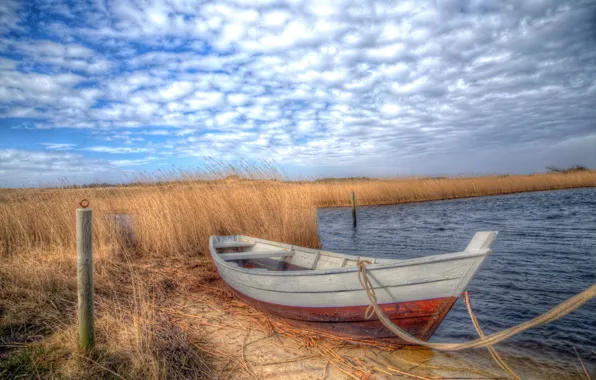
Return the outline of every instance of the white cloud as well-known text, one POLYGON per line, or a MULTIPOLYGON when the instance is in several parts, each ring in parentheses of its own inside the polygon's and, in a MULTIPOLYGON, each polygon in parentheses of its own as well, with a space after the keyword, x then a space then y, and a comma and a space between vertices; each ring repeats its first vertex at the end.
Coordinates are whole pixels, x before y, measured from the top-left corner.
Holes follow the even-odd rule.
POLYGON ((13 0, 3 0, 0 4, 0 36, 10 31, 18 30, 18 31, 22 30, 22 26, 20 24, 22 20, 21 12, 20 7, 20 2, 13 0))
MULTIPOLYGON (((165 0, 140 2, 107 0, 77 7, 57 1, 43 8, 49 20, 39 27, 44 38, 4 36, 0 42, 0 86, 0 117, 39 118, 39 127, 89 128, 94 138, 131 145, 117 149, 92 141, 84 152, 151 155, 160 149, 135 147, 134 143, 165 135, 175 154, 262 155, 264 151, 284 163, 307 165, 351 165, 355 163, 406 162, 410 157, 477 149, 481 140, 484 147, 518 147, 529 141, 549 144, 589 134, 596 116, 592 100, 596 94, 593 36, 589 34, 590 13, 577 4, 562 5, 548 0, 537 3, 479 3, 399 1, 335 2, 221 1, 197 5, 190 2, 165 0)), ((117 160, 117 166, 141 164, 143 158, 117 160)))
POLYGON ((244 105, 249 102, 249 99, 247 95, 241 93, 237 93, 235 94, 228 94, 227 96, 227 100, 231 105, 240 106, 244 105))
POLYGON ((0 149, 0 169, 1 187, 8 187, 56 185, 58 180, 73 180, 77 182, 91 182, 95 180, 94 176, 99 175, 104 176, 110 172, 110 167, 107 162, 87 159, 80 155, 67 152, 54 152, 30 151, 11 149, 0 149))
POLYGON ((18 63, 18 61, 2 57, 0 57, 0 70, 14 70, 16 67, 18 63))
POLYGON ((212 108, 216 107, 222 103, 224 97, 222 93, 214 91, 208 92, 196 92, 189 98, 185 100, 185 105, 186 103, 188 111, 193 111, 208 108, 212 108))
POLYGON ((45 64, 51 66, 56 69, 66 69, 71 71, 84 72, 91 74, 100 74, 109 71, 112 67, 112 63, 108 60, 102 57, 90 48, 79 44, 67 43, 58 43, 47 40, 39 40, 17 41, 3 40, 0 44, 0 52, 21 55, 24 57, 24 63, 36 62, 45 64))
POLYGON ((182 129, 177 131, 176 134, 178 136, 184 136, 196 133, 199 130, 195 129, 192 129, 188 128, 186 129, 182 129))
POLYGON ((193 90, 193 84, 190 82, 185 82, 177 81, 160 90, 159 93, 160 96, 163 100, 168 101, 176 100, 186 96, 193 90))
POLYGON ((120 154, 141 153, 148 152, 148 149, 144 148, 122 147, 115 147, 97 146, 92 147, 88 147, 83 149, 85 150, 100 153, 120 154))
POLYGON ((147 132, 146 133, 146 134, 154 136, 167 136, 171 134, 169 131, 165 130, 151 130, 147 132))
POLYGON ((279 9, 274 9, 272 10, 268 10, 261 13, 260 25, 266 28, 278 28, 283 27, 286 23, 292 16, 288 11, 279 9))
POLYGON ((147 164, 157 160, 159 160, 159 158, 158 158, 150 156, 142 159, 132 159, 114 160, 110 161, 110 164, 115 166, 118 167, 139 166, 147 164))
POLYGON ((399 105, 395 104, 384 104, 381 108, 380 110, 383 115, 390 116, 395 116, 399 114, 400 110, 400 109, 399 105))
POLYGON ((77 144, 65 143, 42 143, 42 145, 44 145, 46 149, 56 151, 64 151, 73 150, 76 145, 77 144))

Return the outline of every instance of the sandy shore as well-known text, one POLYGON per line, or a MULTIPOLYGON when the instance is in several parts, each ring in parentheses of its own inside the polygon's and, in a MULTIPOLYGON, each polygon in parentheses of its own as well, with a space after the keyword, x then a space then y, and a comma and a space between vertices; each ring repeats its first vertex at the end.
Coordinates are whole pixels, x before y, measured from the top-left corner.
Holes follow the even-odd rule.
MULTIPOLYGON (((172 312, 177 324, 185 329, 194 343, 211 358, 211 364, 220 379, 243 378, 272 379, 326 379, 399 378, 496 379, 509 378, 492 360, 485 349, 459 353, 442 353, 419 347, 375 347, 351 344, 327 337, 321 337, 311 332, 296 331, 283 322, 242 303, 223 290, 219 294, 199 293, 175 300, 172 312)), ((580 373, 562 373, 553 367, 531 361, 527 359, 504 356, 507 362, 522 379, 581 379, 580 373)))

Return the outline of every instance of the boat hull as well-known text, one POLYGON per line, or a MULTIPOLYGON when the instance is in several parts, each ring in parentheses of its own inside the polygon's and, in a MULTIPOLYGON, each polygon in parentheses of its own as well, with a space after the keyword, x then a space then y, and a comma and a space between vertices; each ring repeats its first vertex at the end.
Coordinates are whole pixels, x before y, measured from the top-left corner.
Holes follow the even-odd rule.
POLYGON ((284 318, 294 324, 351 339, 399 339, 374 316, 368 320, 364 316, 369 304, 369 298, 359 279, 359 262, 367 262, 366 271, 378 303, 386 316, 395 324, 418 339, 428 340, 466 287, 491 251, 490 246, 496 236, 497 232, 477 232, 464 251, 403 260, 346 255, 294 246, 240 235, 230 236, 211 236, 210 241, 210 251, 221 277, 240 299, 257 308, 284 318))
MULTIPOLYGON (((352 339, 386 339, 396 343, 409 344, 402 341, 381 323, 375 315, 368 320, 364 318, 367 306, 329 307, 300 307, 274 304, 254 299, 231 288, 237 297, 255 308, 283 318, 292 324, 297 326, 352 339)), ((379 305, 384 313, 395 324, 410 334, 425 341, 429 339, 457 300, 457 296, 432 299, 392 303, 379 305)))

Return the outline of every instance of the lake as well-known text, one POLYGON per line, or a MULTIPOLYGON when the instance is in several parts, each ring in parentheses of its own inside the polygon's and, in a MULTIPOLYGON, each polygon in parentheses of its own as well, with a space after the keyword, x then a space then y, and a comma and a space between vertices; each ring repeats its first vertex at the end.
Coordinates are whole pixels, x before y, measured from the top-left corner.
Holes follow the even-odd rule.
MULTIPOLYGON (((352 228, 351 208, 325 208, 317 210, 319 231, 324 250, 378 257, 411 258, 463 250, 476 231, 500 231, 492 252, 468 287, 474 311, 485 333, 495 332, 518 324, 537 316, 596 283, 596 188, 551 191, 383 206, 360 206, 357 211, 357 228, 352 228)), ((564 370, 575 370, 574 361, 579 366, 574 346, 591 372, 596 370, 596 301, 592 300, 581 308, 559 320, 527 331, 497 346, 500 352, 528 365, 546 362, 564 370)), ((460 298, 433 337, 431 341, 467 341, 477 337, 463 302, 460 298)))

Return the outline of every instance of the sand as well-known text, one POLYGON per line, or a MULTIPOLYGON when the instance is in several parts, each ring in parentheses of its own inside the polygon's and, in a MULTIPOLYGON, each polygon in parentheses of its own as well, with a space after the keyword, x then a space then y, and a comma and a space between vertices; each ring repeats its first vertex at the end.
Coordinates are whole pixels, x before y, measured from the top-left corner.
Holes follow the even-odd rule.
MULTIPOLYGON (((283 321, 254 309, 233 297, 224 287, 216 286, 211 291, 203 289, 175 300, 171 311, 178 324, 183 327, 191 339, 207 356, 212 367, 220 379, 355 379, 414 378, 421 379, 436 378, 459 379, 502 379, 508 377, 492 360, 484 348, 461 353, 445 353, 412 346, 379 347, 353 344, 329 337, 322 337, 313 332, 295 329, 283 321)), ((547 364, 533 362, 526 359, 504 356, 507 362, 522 379, 581 379, 579 372, 564 373, 547 364)))

